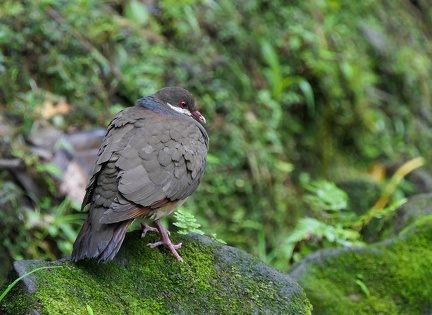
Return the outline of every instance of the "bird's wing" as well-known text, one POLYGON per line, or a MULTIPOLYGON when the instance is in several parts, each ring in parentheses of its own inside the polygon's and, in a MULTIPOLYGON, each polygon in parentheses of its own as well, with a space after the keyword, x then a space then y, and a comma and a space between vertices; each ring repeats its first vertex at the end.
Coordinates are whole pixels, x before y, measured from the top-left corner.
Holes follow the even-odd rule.
POLYGON ((82 208, 84 208, 87 204, 91 204, 88 216, 74 244, 72 255, 72 260, 75 261, 86 258, 98 258, 99 262, 110 260, 115 256, 121 245, 127 230, 133 219, 126 220, 113 224, 105 224, 99 220, 117 198, 119 181, 118 175, 119 171, 115 164, 119 157, 118 152, 121 152, 127 144, 133 133, 134 123, 144 114, 138 111, 127 109, 117 115, 110 124, 106 135, 99 150, 97 161, 87 188, 85 197, 83 201, 82 208))
POLYGON ((82 204, 82 210, 87 205, 91 203, 95 189, 96 189, 98 178, 101 171, 108 161, 114 161, 117 157, 115 153, 125 148, 131 136, 135 122, 141 118, 143 114, 141 114, 135 110, 129 110, 133 108, 128 108, 118 113, 113 119, 109 125, 106 133, 98 152, 98 158, 96 162, 88 184, 86 188, 86 192, 82 204))
POLYGON ((132 124, 135 128, 130 130, 131 135, 123 150, 116 152, 119 156, 115 164, 119 171, 119 177, 118 196, 99 221, 106 224, 118 222, 145 215, 167 203, 185 199, 195 191, 201 180, 206 163, 206 158, 208 147, 208 140, 206 132, 196 124, 187 119, 180 119, 169 116, 156 114, 149 114, 142 119, 137 120, 132 124))

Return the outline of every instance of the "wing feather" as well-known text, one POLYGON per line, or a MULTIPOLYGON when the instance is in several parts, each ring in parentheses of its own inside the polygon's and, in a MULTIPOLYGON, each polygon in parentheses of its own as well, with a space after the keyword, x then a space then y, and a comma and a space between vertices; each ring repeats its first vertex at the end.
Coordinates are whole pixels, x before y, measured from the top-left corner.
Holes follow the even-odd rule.
POLYGON ((208 145, 207 134, 201 130, 199 126, 188 120, 178 119, 155 115, 151 119, 147 118, 147 124, 142 124, 141 120, 136 121, 143 127, 134 129, 124 149, 117 152, 118 158, 115 164, 119 171, 119 182, 117 198, 103 216, 100 222, 111 223, 127 219, 134 215, 142 215, 143 211, 132 211, 132 208, 154 208, 155 204, 163 203, 185 199, 195 191, 199 184, 205 168, 208 145))

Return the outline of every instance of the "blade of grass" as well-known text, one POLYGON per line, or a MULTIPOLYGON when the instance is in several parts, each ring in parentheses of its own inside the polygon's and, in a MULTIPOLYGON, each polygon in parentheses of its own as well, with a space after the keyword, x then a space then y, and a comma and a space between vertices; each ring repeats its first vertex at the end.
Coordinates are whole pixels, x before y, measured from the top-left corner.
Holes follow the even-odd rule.
POLYGON ((10 290, 21 280, 25 277, 37 271, 44 269, 55 268, 59 268, 63 266, 43 266, 45 267, 40 267, 33 270, 29 272, 18 278, 9 285, 3 292, 0 296, 0 302, 1 302, 10 290))

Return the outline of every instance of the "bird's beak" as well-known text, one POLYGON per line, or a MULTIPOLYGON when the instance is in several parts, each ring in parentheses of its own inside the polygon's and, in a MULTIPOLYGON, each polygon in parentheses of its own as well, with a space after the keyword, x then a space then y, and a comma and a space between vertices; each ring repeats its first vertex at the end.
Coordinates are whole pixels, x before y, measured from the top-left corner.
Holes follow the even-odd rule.
POLYGON ((206 122, 206 120, 204 116, 198 111, 192 111, 191 114, 193 118, 202 124, 205 124, 206 122))

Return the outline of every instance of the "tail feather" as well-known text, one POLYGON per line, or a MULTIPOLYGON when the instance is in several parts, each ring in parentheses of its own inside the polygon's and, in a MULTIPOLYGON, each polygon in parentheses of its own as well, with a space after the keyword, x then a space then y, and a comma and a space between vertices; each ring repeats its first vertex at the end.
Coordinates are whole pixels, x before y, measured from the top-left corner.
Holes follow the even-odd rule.
POLYGON ((98 262, 103 262, 112 260, 118 252, 123 242, 128 228, 133 221, 132 219, 127 221, 123 221, 115 224, 109 224, 115 226, 113 233, 113 236, 111 240, 100 254, 98 257, 98 262))
POLYGON ((103 224, 98 222, 105 209, 91 208, 88 216, 74 244, 71 257, 72 261, 76 262, 83 259, 90 258, 98 259, 98 262, 104 262, 112 260, 116 255, 120 248, 128 228, 133 221, 133 219, 111 224, 103 224))

